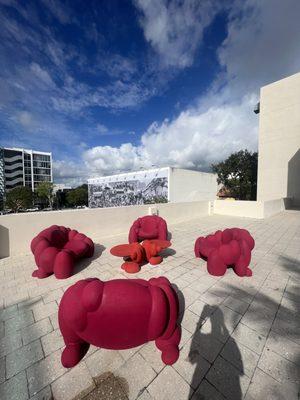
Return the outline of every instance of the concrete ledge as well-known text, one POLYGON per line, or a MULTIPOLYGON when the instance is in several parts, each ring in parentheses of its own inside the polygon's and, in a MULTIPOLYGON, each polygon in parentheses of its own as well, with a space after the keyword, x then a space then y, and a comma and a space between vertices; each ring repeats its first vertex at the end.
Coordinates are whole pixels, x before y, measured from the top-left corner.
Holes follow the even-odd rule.
POLYGON ((180 222, 202 216, 208 215, 208 201, 180 203, 168 203, 152 205, 131 206, 123 207, 76 210, 54 211, 5 215, 0 217, 0 257, 15 256, 15 255, 26 254, 30 252, 30 242, 40 231, 53 224, 68 226, 84 233, 94 239, 100 239, 107 236, 116 235, 128 232, 133 221, 140 216, 147 215, 150 207, 155 207, 158 211, 159 215, 166 219, 168 224, 180 222))
POLYGON ((266 201, 241 201, 219 200, 215 200, 213 208, 214 210, 214 214, 235 216, 238 217, 244 217, 260 219, 267 218, 285 210, 290 202, 288 198, 284 198, 266 201))

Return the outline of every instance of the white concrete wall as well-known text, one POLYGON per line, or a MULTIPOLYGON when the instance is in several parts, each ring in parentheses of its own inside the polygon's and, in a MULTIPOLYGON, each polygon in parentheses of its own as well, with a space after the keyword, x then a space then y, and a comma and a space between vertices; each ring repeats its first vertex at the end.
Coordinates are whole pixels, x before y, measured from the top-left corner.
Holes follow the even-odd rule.
POLYGON ((261 201, 244 201, 218 200, 214 201, 213 210, 214 214, 235 216, 240 217, 256 218, 258 219, 267 218, 281 212, 285 210, 288 203, 287 199, 275 199, 277 200, 261 201))
MULTIPOLYGON (((0 216, 0 257, 14 256, 20 254, 25 254, 30 252, 30 243, 33 237, 37 235, 40 231, 53 224, 68 226, 86 234, 97 242, 101 243, 101 238, 118 234, 127 233, 132 223, 136 218, 148 214, 149 205, 143 205, 141 206, 134 206, 110 208, 102 208, 82 210, 51 211, 47 212, 27 213, 15 214, 0 216)), ((166 219, 168 225, 206 215, 208 215, 208 202, 181 203, 171 204, 170 203, 151 205, 151 208, 156 207, 160 216, 166 219)))
POLYGON ((169 195, 169 202, 186 202, 212 200, 216 199, 218 189, 217 178, 216 174, 202 172, 183 169, 175 168, 170 168, 169 195))
POLYGON ((253 201, 246 201, 224 200, 214 200, 214 214, 225 215, 240 217, 258 218, 259 219, 264 217, 264 211, 263 202, 253 201))
POLYGON ((300 205, 300 93, 300 73, 296 74, 261 88, 260 98, 259 139, 258 178, 257 200, 261 201, 278 199, 287 197, 294 199, 294 205, 300 205))
POLYGON ((271 200, 263 202, 264 208, 264 218, 268 218, 269 217, 285 210, 286 208, 286 204, 285 199, 277 199, 275 200, 271 200))

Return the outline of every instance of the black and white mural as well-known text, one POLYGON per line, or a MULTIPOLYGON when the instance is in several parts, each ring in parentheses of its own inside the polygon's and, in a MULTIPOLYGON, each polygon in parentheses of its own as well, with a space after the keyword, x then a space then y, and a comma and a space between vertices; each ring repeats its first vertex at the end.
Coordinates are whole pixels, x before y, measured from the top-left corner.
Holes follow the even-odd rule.
POLYGON ((104 177, 89 179, 88 181, 89 197, 89 208, 104 207, 112 207, 132 205, 136 205, 162 203, 168 202, 168 168, 161 168, 163 169, 141 171, 137 172, 104 177))

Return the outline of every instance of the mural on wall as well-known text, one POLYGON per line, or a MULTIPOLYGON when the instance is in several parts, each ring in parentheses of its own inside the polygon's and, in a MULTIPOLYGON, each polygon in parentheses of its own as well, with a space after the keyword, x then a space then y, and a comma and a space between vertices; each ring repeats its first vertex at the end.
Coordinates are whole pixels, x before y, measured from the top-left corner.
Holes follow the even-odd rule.
POLYGON ((88 181, 89 195, 89 208, 104 207, 112 207, 132 205, 138 205, 160 203, 168 202, 168 168, 159 170, 145 171, 98 178, 91 179, 88 181))

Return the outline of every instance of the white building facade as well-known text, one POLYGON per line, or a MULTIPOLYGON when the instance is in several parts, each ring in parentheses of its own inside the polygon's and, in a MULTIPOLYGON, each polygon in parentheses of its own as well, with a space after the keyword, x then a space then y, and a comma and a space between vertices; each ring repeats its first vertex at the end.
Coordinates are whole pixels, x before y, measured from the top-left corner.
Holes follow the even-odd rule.
POLYGON ((175 202, 183 202, 205 200, 215 200, 217 192, 217 182, 216 175, 202 172, 170 167, 165 167, 121 174, 90 179, 88 180, 89 196, 89 208, 102 207, 111 207, 160 203, 175 202))
POLYGON ((4 197, 6 192, 18 186, 28 186, 34 191, 39 183, 46 181, 53 182, 52 161, 52 152, 43 152, 25 149, 15 148, 0 148, 0 194, 4 197))

